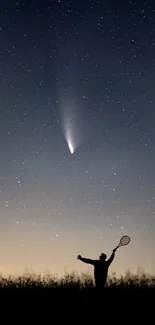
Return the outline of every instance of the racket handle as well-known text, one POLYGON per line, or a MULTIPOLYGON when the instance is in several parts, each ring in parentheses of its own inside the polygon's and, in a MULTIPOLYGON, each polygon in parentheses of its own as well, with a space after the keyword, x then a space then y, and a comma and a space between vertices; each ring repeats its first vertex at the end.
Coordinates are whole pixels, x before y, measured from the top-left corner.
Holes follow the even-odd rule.
POLYGON ((113 252, 116 252, 117 248, 118 250, 119 244, 114 250, 113 248, 113 252))

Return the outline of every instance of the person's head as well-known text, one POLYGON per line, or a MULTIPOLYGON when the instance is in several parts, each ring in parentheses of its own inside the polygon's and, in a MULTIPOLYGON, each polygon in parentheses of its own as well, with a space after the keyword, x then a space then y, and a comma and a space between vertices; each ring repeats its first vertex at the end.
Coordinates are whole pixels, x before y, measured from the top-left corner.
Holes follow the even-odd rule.
POLYGON ((106 254, 102 253, 99 258, 100 261, 103 262, 106 260, 107 256, 106 254))

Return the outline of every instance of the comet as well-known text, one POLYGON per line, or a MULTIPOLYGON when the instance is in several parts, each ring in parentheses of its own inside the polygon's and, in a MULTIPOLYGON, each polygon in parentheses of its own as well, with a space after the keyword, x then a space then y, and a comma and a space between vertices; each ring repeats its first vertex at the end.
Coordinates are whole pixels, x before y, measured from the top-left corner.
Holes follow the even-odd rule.
POLYGON ((73 154, 75 150, 75 145, 73 139, 71 135, 71 130, 68 125, 66 125, 65 136, 66 141, 71 154, 73 154))
POLYGON ((61 130, 65 138, 70 154, 74 154, 76 152, 75 151, 80 144, 80 139, 81 141, 78 119, 79 121, 79 111, 76 104, 75 99, 73 99, 70 97, 67 101, 66 97, 64 100, 63 97, 62 97, 60 101, 60 124, 61 130), (77 113, 78 111, 78 115, 77 113))
POLYGON ((75 153, 74 152, 74 149, 70 139, 68 139, 68 146, 71 154, 75 153))

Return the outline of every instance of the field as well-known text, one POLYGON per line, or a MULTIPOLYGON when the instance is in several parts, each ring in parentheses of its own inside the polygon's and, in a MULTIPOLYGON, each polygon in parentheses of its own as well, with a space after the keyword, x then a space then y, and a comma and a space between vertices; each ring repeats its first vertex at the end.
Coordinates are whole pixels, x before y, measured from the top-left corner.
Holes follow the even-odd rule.
POLYGON ((11 276, 5 279, 1 274, 0 279, 0 296, 1 316, 4 311, 6 319, 8 317, 12 319, 20 320, 21 314, 23 320, 27 317, 34 317, 37 322, 41 317, 49 319, 49 317, 62 317, 63 312, 63 318, 67 317, 72 319, 71 315, 73 311, 76 320, 81 314, 91 318, 95 313, 104 317, 112 311, 111 318, 114 317, 114 312, 116 313, 115 317, 119 316, 117 310, 127 314, 129 318, 132 312, 142 316, 145 314, 152 314, 155 292, 155 277, 144 274, 138 275, 132 275, 129 273, 117 279, 114 275, 108 279, 106 287, 101 297, 97 294, 91 277, 85 274, 81 275, 80 277, 75 274, 68 274, 61 278, 59 278, 49 275, 42 277, 34 274, 17 277, 11 276))

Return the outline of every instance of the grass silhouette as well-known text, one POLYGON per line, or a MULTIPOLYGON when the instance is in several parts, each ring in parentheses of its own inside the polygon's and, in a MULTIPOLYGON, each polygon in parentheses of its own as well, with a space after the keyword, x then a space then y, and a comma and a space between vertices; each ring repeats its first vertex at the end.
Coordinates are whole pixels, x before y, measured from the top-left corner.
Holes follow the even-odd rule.
MULTIPOLYGON (((68 316, 66 317, 71 317, 71 312, 79 310, 86 314, 93 310, 94 313, 104 307, 105 311, 108 313, 109 309, 118 310, 129 312, 129 310, 137 312, 141 315, 142 309, 149 311, 154 298, 152 300, 152 294, 154 297, 155 289, 155 276, 144 274, 138 275, 134 275, 129 272, 124 276, 117 278, 114 274, 108 278, 107 285, 101 298, 97 296, 92 277, 86 274, 79 276, 74 273, 68 274, 61 278, 51 275, 42 276, 34 274, 29 274, 17 277, 13 276, 4 277, 3 275, 0 275, 0 306, 3 311, 7 306, 7 311, 12 310, 11 316, 16 309, 20 310, 20 314, 25 315, 30 315, 38 318, 47 316, 54 317, 55 312, 60 316, 63 307, 68 316), (55 311, 59 309, 59 313, 55 311)), ((19 317, 19 312, 17 314, 19 317)))
MULTIPOLYGON (((84 273, 79 276, 74 272, 70 274, 67 274, 60 278, 51 274, 43 276, 31 273, 29 275, 28 273, 22 276, 17 276, 11 275, 6 277, 0 274, 0 292, 9 290, 17 290, 15 291, 24 290, 36 290, 49 291, 62 290, 60 291, 67 290, 74 290, 83 292, 85 290, 94 290, 94 283, 93 278, 89 275, 84 273)), ((129 270, 124 276, 116 277, 115 273, 108 277, 107 284, 105 290, 116 289, 140 289, 138 290, 147 289, 155 289, 155 275, 148 275, 144 273, 140 274, 131 274, 129 270)))

